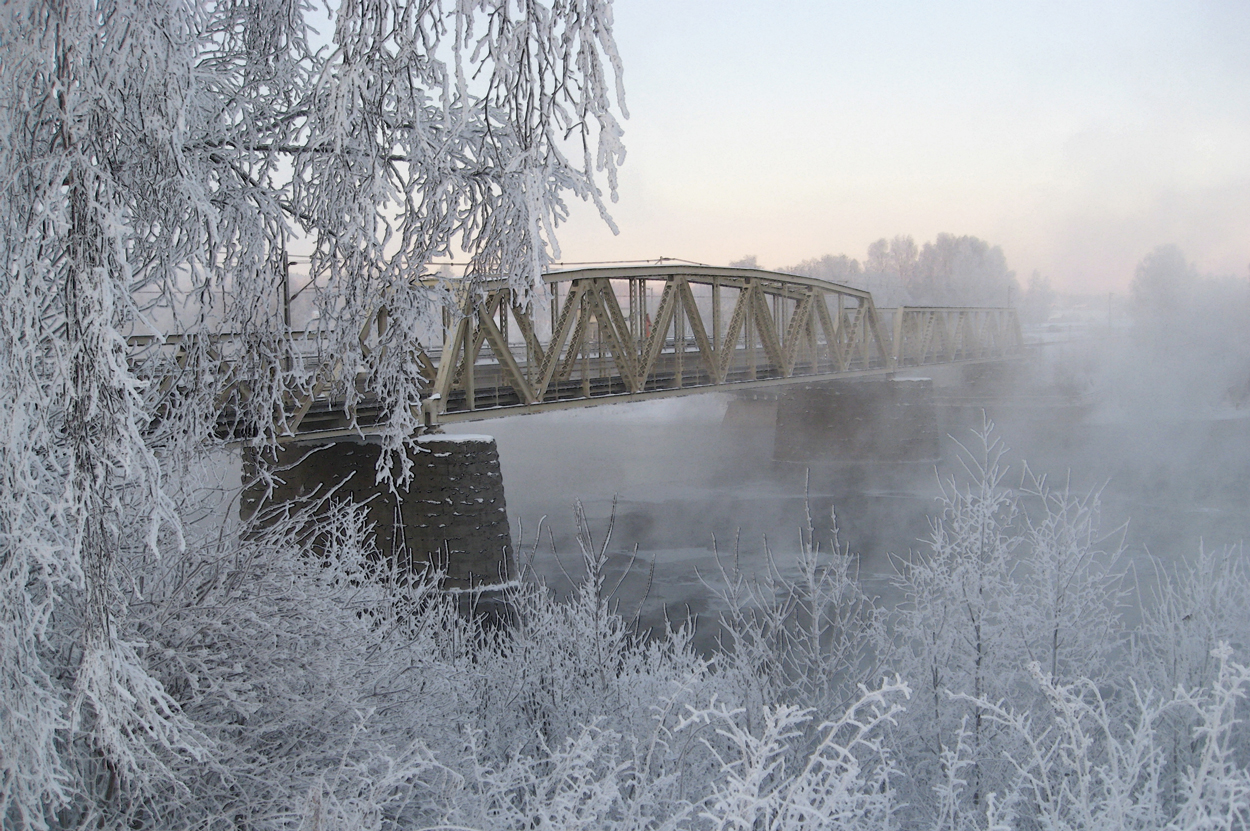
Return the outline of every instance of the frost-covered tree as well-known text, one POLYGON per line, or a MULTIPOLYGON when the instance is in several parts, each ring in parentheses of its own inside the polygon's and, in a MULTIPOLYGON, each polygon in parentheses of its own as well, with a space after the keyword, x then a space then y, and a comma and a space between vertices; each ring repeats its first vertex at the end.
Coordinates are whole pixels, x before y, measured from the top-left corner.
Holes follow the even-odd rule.
POLYGON ((1019 735, 993 716, 993 703, 1009 701, 1022 710, 1046 705, 1029 672, 1041 673, 1049 685, 1083 680, 1112 688, 1123 676, 1126 635, 1122 612, 1126 594, 1118 546, 1106 545, 1099 529, 1099 494, 1075 495, 1069 487, 1055 488, 1026 470, 1020 488, 1009 485, 1005 446, 987 420, 962 455, 967 482, 946 484, 930 538, 922 549, 900 562, 896 582, 905 600, 894 615, 891 637, 897 642, 897 666, 916 694, 914 704, 900 720, 896 747, 911 777, 904 786, 918 818, 952 828, 984 814, 992 792, 1003 796, 1013 777, 1007 759, 1018 750, 1019 735))
POLYGON ((1175 245, 1164 245, 1153 250, 1138 264, 1130 284, 1132 320, 1131 343, 1119 355, 1112 353, 1105 384, 1111 400, 1134 415, 1180 417, 1197 409, 1218 410, 1244 408, 1250 400, 1250 351, 1240 334, 1250 323, 1250 286, 1244 278, 1201 273, 1175 245))
POLYGON ((1020 295, 1014 272, 1009 270, 1002 249, 972 236, 958 236, 944 233, 920 247, 910 235, 899 235, 891 239, 882 238, 870 244, 863 264, 844 255, 829 255, 780 269, 787 272, 831 280, 871 291, 879 308, 907 305, 952 305, 1005 306, 1020 295))
POLYGON ((933 783, 955 781, 959 759, 967 758, 968 774, 959 804, 960 810, 981 811, 986 795, 1002 777, 998 730, 978 701, 1000 699, 1012 691, 1022 668, 1023 653, 1015 618, 1021 590, 1015 576, 1022 539, 1018 526, 1020 510, 1018 495, 1004 482, 1008 469, 1003 459, 1006 449, 988 421, 963 457, 969 483, 951 482, 944 487, 941 516, 932 519, 932 533, 924 548, 898 563, 897 585, 903 595, 894 626, 904 678, 912 679, 916 699, 898 735, 912 773, 912 787, 919 788, 918 807, 928 803, 925 792, 933 783))
POLYGON ((958 236, 944 233, 937 235, 933 242, 925 244, 920 253, 913 276, 907 281, 908 289, 919 304, 1005 306, 1020 294, 1015 273, 1009 269, 1002 249, 972 236, 958 236))
POLYGON ((1018 579, 1022 586, 1012 618, 1028 658, 1038 663, 1052 684, 1084 677, 1102 683, 1122 672, 1127 644, 1123 613, 1128 605, 1128 588, 1119 544, 1103 536, 1100 527, 1100 493, 1077 494, 1068 482, 1061 488, 1050 487, 1045 479, 1026 474, 1023 487, 1022 542, 1018 579))
POLYGON ((766 545, 767 566, 762 574, 743 574, 736 551, 730 566, 717 554, 718 580, 710 583, 720 604, 718 669, 730 686, 748 727, 758 726, 767 707, 800 706, 812 708, 819 719, 841 712, 860 695, 861 688, 877 683, 884 674, 891 654, 885 629, 886 614, 876 600, 866 594, 858 578, 858 559, 839 544, 836 515, 827 553, 816 539, 810 511, 801 532, 795 578, 784 577, 770 549, 766 545))
MULTIPOLYGON (((0 9, 0 257, 0 443, 0 818, 36 826, 123 786, 138 794, 203 748, 203 740, 145 664, 145 645, 133 629, 130 603, 145 592, 146 574, 120 574, 120 563, 177 553, 186 533, 166 482, 189 469, 224 414, 257 431, 257 443, 274 440, 288 395, 335 381, 296 361, 281 304, 288 254, 299 245, 309 253, 324 351, 375 373, 395 448, 412 432, 417 369, 403 346, 437 307, 438 295, 416 282, 430 261, 459 247, 471 254, 474 273, 503 273, 528 297, 547 259, 570 192, 605 209, 597 173, 614 193, 622 106, 609 0, 407 2, 345 2, 333 11, 328 44, 318 40, 304 3, 118 0, 24 0, 0 9), (366 353, 358 336, 366 320, 383 305, 391 314, 383 348, 366 353), (149 337, 147 354, 136 354, 134 336, 149 337), (223 363, 221 333, 229 333, 230 360, 223 363), (177 337, 177 363, 161 343, 177 337)), ((355 386, 337 378, 349 403, 355 386)))
POLYGON ((858 261, 845 255, 826 255, 822 257, 805 260, 796 265, 785 267, 781 271, 845 284, 856 284, 863 271, 858 261))
POLYGON ((1168 318, 1191 307, 1194 301, 1192 294, 1196 290, 1201 279, 1193 265, 1189 263, 1181 249, 1174 245, 1163 245, 1154 249, 1138 264, 1130 284, 1130 295, 1134 311, 1138 317, 1150 320, 1168 318))
POLYGON ((1058 300, 1058 294, 1052 286, 1050 279, 1035 270, 1031 275, 1019 304, 1021 321, 1036 325, 1042 324, 1047 321, 1054 310, 1058 300))
POLYGON ((884 274, 892 274, 908 282, 914 277, 919 263, 920 251, 911 235, 899 235, 890 240, 881 238, 868 246, 865 271, 884 274))
MULTIPOLYGON (((1243 547, 1203 548, 1194 556, 1170 564, 1158 563, 1145 598, 1142 624, 1134 635, 1133 674, 1139 686, 1166 694, 1178 690, 1207 690, 1213 685, 1224 663, 1217 654, 1223 644, 1243 656, 1250 645, 1250 569, 1243 547)), ((1186 707, 1165 712, 1158 721, 1156 740, 1168 761, 1162 780, 1163 800, 1170 805, 1182 797, 1184 771, 1197 764, 1198 744, 1193 741, 1194 713, 1186 707)), ((1247 732, 1244 722, 1229 728, 1239 746, 1246 747, 1247 732)))

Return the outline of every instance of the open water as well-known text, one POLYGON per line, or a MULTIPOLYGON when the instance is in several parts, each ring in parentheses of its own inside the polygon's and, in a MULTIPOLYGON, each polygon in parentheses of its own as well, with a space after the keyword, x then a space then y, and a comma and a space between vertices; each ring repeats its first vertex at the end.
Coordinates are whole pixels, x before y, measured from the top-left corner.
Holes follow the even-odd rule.
MULTIPOLYGON (((858 561, 861 576, 869 590, 890 603, 894 560, 923 547, 940 504, 941 482, 962 478, 957 441, 970 442, 984 415, 976 406, 942 408, 940 458, 904 463, 865 463, 811 466, 773 461, 774 424, 766 407, 745 407, 726 394, 715 394, 517 417, 450 428, 449 432, 492 433, 498 440, 514 543, 532 575, 563 594, 582 574, 573 505, 582 504, 594 544, 603 545, 608 529, 609 583, 621 612, 648 625, 695 616, 705 631, 717 610, 716 590, 724 568, 759 573, 773 565, 784 575, 791 573, 809 510, 818 545, 830 552, 834 511, 841 542, 858 561)), ((1057 485, 1067 480, 1075 491, 1101 490, 1102 530, 1108 534, 1107 547, 1123 543, 1127 564, 1149 572, 1151 556, 1164 560, 1192 555, 1201 546, 1233 545, 1250 536, 1250 419, 1242 411, 1191 419, 1128 419, 1090 411, 1055 415, 1024 403, 999 407, 997 433, 1009 448, 1007 484, 1019 484, 1025 464, 1057 485)))

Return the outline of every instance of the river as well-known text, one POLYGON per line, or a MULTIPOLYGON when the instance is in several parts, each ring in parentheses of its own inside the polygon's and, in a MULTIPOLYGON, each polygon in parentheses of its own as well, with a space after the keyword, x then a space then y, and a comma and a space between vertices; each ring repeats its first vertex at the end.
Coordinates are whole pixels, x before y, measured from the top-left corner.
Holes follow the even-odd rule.
MULTIPOLYGON (((913 462, 808 465, 773 461, 774 426, 766 407, 744 408, 728 394, 715 394, 525 416, 452 427, 447 431, 489 433, 497 438, 518 558, 557 593, 566 593, 581 573, 573 503, 581 501, 594 542, 601 546, 610 524, 608 583, 623 615, 639 615, 645 627, 672 618, 715 616, 722 567, 760 574, 771 560, 783 574, 791 574, 808 509, 822 550, 830 551, 831 511, 835 509, 842 543, 859 562, 861 576, 870 591, 890 602, 894 559, 924 547, 931 517, 940 509, 941 482, 962 477, 957 441, 972 442, 983 415, 978 407, 940 408, 940 457, 913 462)), ((1122 539, 1128 564, 1147 571, 1151 556, 1166 560, 1195 553, 1200 545, 1236 544, 1250 535, 1250 420, 1240 411, 1201 419, 1127 418, 1093 410, 1058 420, 1021 402, 1001 402, 997 434, 1009 448, 1007 483, 1019 485, 1024 465, 1058 485, 1068 479, 1076 492, 1101 489, 1102 526, 1111 547, 1122 539)))

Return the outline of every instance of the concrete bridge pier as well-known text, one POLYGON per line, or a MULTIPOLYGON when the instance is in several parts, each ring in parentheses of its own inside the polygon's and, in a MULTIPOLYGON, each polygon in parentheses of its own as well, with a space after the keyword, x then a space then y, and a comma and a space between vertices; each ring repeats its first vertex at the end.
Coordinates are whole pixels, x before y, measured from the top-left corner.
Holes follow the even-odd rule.
POLYGON ((777 406, 774 458, 779 461, 806 464, 825 464, 873 462, 912 462, 936 460, 940 455, 940 434, 931 379, 865 379, 814 383, 790 388, 781 393, 777 406))
POLYGON ((495 439, 480 435, 431 435, 418 438, 417 448, 408 455, 415 469, 408 487, 395 492, 375 482, 375 470, 381 451, 380 444, 354 439, 290 444, 271 456, 244 458, 244 482, 255 479, 256 465, 267 465, 278 482, 268 501, 263 503, 264 490, 254 486, 244 492, 240 512, 245 519, 269 505, 301 502, 339 486, 332 498, 366 505, 367 521, 373 525, 379 552, 405 567, 419 570, 433 563, 446 570, 445 589, 471 590, 475 595, 516 577, 503 482, 495 439))

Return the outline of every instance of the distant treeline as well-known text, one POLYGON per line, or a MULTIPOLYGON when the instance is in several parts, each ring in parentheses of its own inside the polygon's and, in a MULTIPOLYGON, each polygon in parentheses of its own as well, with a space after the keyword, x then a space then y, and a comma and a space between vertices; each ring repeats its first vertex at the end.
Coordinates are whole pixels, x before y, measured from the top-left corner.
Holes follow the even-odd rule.
MULTIPOLYGON (((1015 306, 1030 321, 1042 322, 1051 313, 1056 297, 1049 280, 1035 271, 1023 291, 1015 272, 1010 269, 1002 249, 976 237, 943 233, 920 247, 909 234, 880 239, 870 245, 863 262, 844 254, 823 256, 780 268, 784 272, 828 280, 872 291, 877 306, 932 305, 1015 306)), ((738 261, 744 265, 755 265, 754 257, 738 261)))

